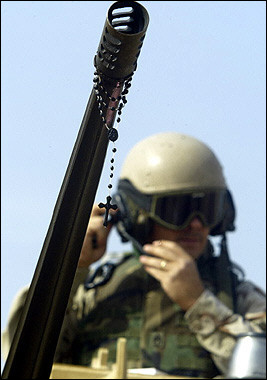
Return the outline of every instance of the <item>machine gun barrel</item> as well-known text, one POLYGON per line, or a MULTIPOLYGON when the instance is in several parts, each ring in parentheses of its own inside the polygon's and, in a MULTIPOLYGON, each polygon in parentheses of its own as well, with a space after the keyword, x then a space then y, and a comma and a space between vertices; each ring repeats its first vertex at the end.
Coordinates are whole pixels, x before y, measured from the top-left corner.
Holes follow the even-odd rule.
MULTIPOLYGON (((34 274, 22 313, 1 378, 12 378, 33 379, 42 377, 49 378, 57 343, 64 317, 72 284, 75 274, 83 241, 104 163, 107 147, 109 141, 107 131, 99 112, 96 95, 94 89, 91 93, 56 203, 52 217, 34 274)), ((116 93, 118 82, 123 83, 136 69, 136 63, 145 35, 148 24, 148 14, 144 7, 135 1, 121 1, 113 4, 109 9, 99 47, 94 60, 95 66, 108 93, 116 93)), ((110 128, 114 121, 116 110, 107 110, 106 118, 110 128)))

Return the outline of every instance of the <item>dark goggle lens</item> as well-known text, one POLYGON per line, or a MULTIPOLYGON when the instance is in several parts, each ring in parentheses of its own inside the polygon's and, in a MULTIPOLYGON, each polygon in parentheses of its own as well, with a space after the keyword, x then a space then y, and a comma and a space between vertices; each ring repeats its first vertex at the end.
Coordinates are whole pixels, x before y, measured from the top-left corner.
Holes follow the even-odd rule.
POLYGON ((158 198, 155 205, 155 216, 166 223, 177 227, 184 226, 189 220, 192 215, 199 215, 206 226, 212 227, 219 223, 222 219, 223 215, 223 210, 225 191, 217 191, 215 192, 201 192, 193 194, 186 194, 174 195, 158 198))

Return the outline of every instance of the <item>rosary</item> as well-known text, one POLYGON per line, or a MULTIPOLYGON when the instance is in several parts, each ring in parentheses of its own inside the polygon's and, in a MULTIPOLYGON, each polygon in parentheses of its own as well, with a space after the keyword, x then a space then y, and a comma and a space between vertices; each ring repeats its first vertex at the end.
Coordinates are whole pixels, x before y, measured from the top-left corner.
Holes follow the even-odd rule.
POLYGON ((118 138, 118 130, 112 126, 114 117, 116 112, 118 112, 118 116, 116 121, 118 124, 121 120, 122 109, 125 105, 127 103, 126 96, 128 93, 131 86, 131 82, 133 74, 124 81, 118 81, 115 88, 113 89, 112 94, 109 94, 103 85, 99 71, 95 71, 93 80, 94 84, 94 89, 96 96, 98 104, 98 109, 104 125, 107 130, 108 138, 112 143, 113 141, 112 157, 110 161, 111 164, 110 169, 111 170, 109 184, 108 183, 109 194, 106 198, 106 202, 105 204, 101 202, 98 204, 99 208, 106 208, 105 213, 103 225, 107 228, 108 222, 109 210, 111 209, 115 210, 118 208, 116 204, 111 204, 112 198, 110 194, 112 187, 112 181, 114 168, 115 154, 117 152, 117 148, 115 147, 115 143, 118 138), (108 102, 105 102, 103 98, 108 99, 108 102))

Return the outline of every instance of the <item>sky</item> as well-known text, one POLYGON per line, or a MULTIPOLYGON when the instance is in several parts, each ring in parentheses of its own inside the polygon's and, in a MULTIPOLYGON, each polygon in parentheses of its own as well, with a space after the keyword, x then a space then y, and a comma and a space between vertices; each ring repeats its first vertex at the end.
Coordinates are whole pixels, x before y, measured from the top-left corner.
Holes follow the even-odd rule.
MULTIPOLYGON (((122 164, 130 148, 144 138, 159 132, 175 131, 193 136, 208 144, 216 154, 223 167, 228 186, 233 196, 236 209, 236 231, 227 234, 230 257, 245 269, 246 277, 265 290, 266 286, 266 120, 266 2, 259 1, 139 1, 149 12, 150 21, 119 128, 114 175, 114 188, 119 177, 122 164)), ((1 125, 1 222, 1 331, 5 327, 11 302, 20 288, 30 283, 39 257, 57 198, 93 85, 94 59, 100 40, 108 9, 114 2, 107 1, 1 1, 1 125)), ((106 160, 95 199, 96 204, 106 199, 109 180, 109 162, 112 148, 108 148, 106 160)), ((122 243, 114 230, 109 239, 109 252, 126 250, 128 246, 122 243)), ((215 249, 219 244, 218 238, 214 238, 215 249)))

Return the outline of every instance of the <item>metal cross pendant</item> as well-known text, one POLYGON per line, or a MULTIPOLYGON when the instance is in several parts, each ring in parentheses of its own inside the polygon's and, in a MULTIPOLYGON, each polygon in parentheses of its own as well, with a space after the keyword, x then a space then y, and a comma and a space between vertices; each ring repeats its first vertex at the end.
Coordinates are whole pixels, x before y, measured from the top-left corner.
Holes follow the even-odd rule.
POLYGON ((119 207, 115 204, 113 205, 109 202, 111 202, 112 198, 111 196, 107 196, 106 199, 107 200, 106 204, 102 203, 102 202, 98 204, 99 209, 100 208, 104 208, 106 209, 104 219, 103 225, 106 227, 107 227, 108 223, 109 210, 111 209, 115 210, 119 207))

